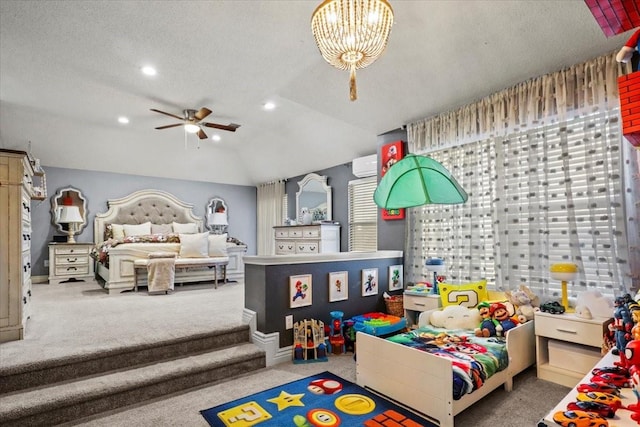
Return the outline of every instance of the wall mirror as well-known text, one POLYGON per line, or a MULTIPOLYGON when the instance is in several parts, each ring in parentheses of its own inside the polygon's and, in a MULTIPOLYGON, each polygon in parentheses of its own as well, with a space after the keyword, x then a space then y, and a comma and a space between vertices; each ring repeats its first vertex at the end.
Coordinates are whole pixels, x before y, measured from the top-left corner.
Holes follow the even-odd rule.
POLYGON ((228 208, 224 200, 219 197, 214 197, 209 200, 206 209, 206 225, 209 230, 215 234, 222 234, 226 232, 228 225, 228 208))
POLYGON ((332 220, 332 188, 327 185, 327 177, 319 175, 311 172, 298 182, 299 190, 296 194, 296 213, 298 222, 304 224, 323 221, 328 221, 332 220), (305 217, 304 212, 308 212, 310 215, 305 217))
POLYGON ((86 200, 79 189, 72 187, 66 187, 58 190, 55 195, 51 198, 51 208, 52 224, 61 232, 68 234, 68 243, 75 243, 74 235, 80 234, 88 222, 87 217, 88 213, 86 200))

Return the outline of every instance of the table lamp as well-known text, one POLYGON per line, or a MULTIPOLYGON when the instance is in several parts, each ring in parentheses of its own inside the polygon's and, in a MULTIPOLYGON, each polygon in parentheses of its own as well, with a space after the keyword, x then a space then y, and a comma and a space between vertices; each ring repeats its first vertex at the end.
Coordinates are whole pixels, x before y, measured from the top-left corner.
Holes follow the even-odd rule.
POLYGON ((216 212, 214 213, 210 213, 207 217, 207 221, 212 230, 213 234, 223 234, 225 231, 228 224, 227 216, 226 212, 216 212))
POLYGON ((576 279, 578 272, 578 268, 576 264, 572 263, 559 263, 550 265, 550 275, 552 279, 556 280, 560 280, 562 285, 562 304, 565 308, 566 311, 569 311, 567 284, 568 281, 572 281, 576 279))
POLYGON ((68 236, 67 243, 76 243, 74 237, 75 232, 76 228, 75 224, 83 223, 84 222, 83 218, 80 213, 80 210, 78 206, 68 205, 63 205, 60 210, 60 213, 58 221, 59 223, 68 224, 68 236))
POLYGON ((428 271, 433 272, 434 277, 431 292, 431 294, 439 294, 438 285, 438 281, 437 279, 438 273, 441 273, 445 271, 445 267, 443 259, 433 257, 429 257, 425 262, 425 266, 428 271))

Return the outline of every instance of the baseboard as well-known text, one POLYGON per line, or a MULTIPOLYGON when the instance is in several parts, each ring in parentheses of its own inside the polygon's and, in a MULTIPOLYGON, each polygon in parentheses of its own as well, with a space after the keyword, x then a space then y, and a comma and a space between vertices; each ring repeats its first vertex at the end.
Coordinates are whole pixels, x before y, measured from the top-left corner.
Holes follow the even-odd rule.
POLYGON ((277 332, 266 334, 257 330, 257 316, 256 312, 245 308, 243 311, 243 323, 248 323, 251 331, 251 341, 259 348, 265 352, 266 360, 266 366, 268 367, 285 362, 290 362, 292 359, 292 346, 281 348, 279 346, 279 333, 277 332))

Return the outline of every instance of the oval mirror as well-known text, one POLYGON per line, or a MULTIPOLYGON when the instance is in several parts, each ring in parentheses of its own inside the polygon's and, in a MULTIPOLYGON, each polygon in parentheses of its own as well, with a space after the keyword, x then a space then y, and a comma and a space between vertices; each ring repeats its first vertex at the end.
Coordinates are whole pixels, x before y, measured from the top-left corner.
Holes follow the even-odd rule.
POLYGON ((316 222, 332 220, 332 187, 327 185, 327 177, 319 175, 311 172, 298 182, 299 190, 296 194, 296 209, 297 221, 301 224, 309 223, 309 218, 311 223, 316 222), (311 214, 305 217, 305 213, 311 214))
POLYGON ((52 224, 62 233, 68 234, 70 243, 74 241, 73 236, 81 233, 88 223, 87 218, 88 213, 86 200, 79 189, 72 187, 66 187, 58 190, 55 195, 51 198, 51 210, 52 224))
POLYGON ((207 205, 206 212, 206 225, 209 230, 215 234, 222 234, 226 232, 228 224, 228 208, 224 200, 219 197, 215 197, 210 199, 207 205))

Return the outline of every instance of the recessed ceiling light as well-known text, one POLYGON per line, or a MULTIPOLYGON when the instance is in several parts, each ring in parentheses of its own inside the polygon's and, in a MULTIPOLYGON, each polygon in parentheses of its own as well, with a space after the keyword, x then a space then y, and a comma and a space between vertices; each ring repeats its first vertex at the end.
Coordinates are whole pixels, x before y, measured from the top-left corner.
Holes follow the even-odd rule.
POLYGON ((141 69, 143 73, 144 74, 148 76, 155 76, 157 73, 156 69, 154 67, 150 66, 145 66, 141 69))
POLYGON ((266 110, 271 110, 275 109, 276 105, 272 102, 266 102, 263 107, 266 110))
POLYGON ((122 124, 127 124, 129 123, 129 119, 127 117, 121 116, 119 117, 118 118, 118 122, 122 124))
POLYGON ((212 140, 215 141, 220 141, 221 139, 221 137, 217 134, 213 134, 211 137, 212 140))

